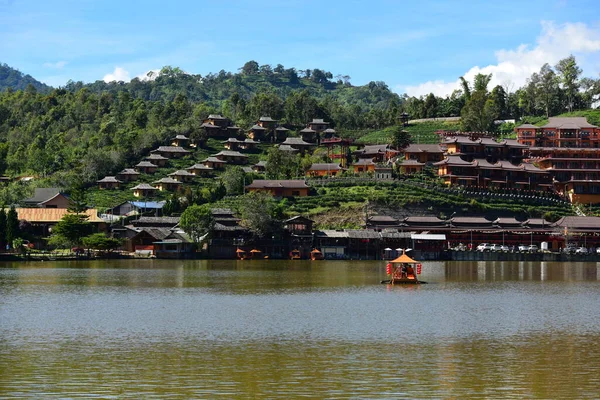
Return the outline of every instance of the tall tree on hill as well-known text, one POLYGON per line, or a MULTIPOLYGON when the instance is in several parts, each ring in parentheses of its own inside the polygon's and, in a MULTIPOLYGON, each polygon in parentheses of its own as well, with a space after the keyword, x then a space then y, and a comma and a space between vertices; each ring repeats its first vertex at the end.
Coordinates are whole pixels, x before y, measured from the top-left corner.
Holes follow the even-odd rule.
POLYGON ((564 91, 566 99, 566 107, 569 112, 572 111, 576 102, 576 96, 578 95, 579 85, 579 77, 582 72, 581 68, 579 68, 573 55, 559 61, 555 67, 559 74, 561 82, 562 88, 564 91))
POLYGON ((259 71, 259 65, 256 61, 252 60, 247 62, 246 62, 242 68, 240 69, 243 74, 248 75, 254 75, 258 73, 259 71))
POLYGON ((538 75, 539 79, 536 89, 536 97, 541 108, 544 109, 546 117, 550 117, 553 113, 553 111, 558 103, 558 97, 560 92, 559 83, 559 79, 550 66, 547 63, 542 66, 538 75))
POLYGON ((392 132, 391 143, 396 149, 400 149, 408 147, 412 142, 412 138, 409 132, 405 131, 402 126, 395 126, 392 132))
POLYGON ((6 216, 6 231, 5 235, 6 243, 11 246, 14 240, 20 237, 19 224, 17 212, 13 205, 9 210, 6 216))
POLYGON ((465 105, 461 111, 461 121, 462 129, 466 131, 472 131, 481 132, 493 130, 493 122, 498 117, 499 113, 498 105, 494 103, 494 101, 489 95, 487 91, 487 86, 491 79, 491 75, 477 74, 474 80, 474 90, 471 94, 465 105))
POLYGON ((4 247, 6 242, 6 226, 7 222, 6 220, 7 216, 4 207, 0 207, 0 251, 5 248, 4 247))

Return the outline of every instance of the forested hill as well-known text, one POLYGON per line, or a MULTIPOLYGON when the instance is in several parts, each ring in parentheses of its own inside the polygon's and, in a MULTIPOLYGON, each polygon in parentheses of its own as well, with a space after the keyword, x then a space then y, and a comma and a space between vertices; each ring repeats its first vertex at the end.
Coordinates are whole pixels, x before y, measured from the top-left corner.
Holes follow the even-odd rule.
POLYGON ((30 84, 39 92, 48 92, 53 88, 43 83, 38 81, 29 75, 26 75, 19 71, 5 64, 0 64, 0 91, 3 91, 9 88, 13 90, 25 90, 30 84))
POLYGON ((353 86, 350 82, 350 77, 345 75, 334 76, 331 72, 318 69, 297 70, 293 68, 286 68, 280 64, 274 67, 267 65, 259 65, 254 61, 249 61, 235 73, 222 71, 203 76, 184 72, 180 68, 164 67, 159 73, 150 73, 148 77, 143 79, 136 78, 127 83, 98 81, 88 84, 80 82, 69 82, 64 88, 73 93, 85 87, 93 93, 114 93, 125 91, 134 98, 150 101, 172 102, 179 96, 183 96, 193 104, 203 103, 207 107, 226 115, 242 125, 255 122, 247 119, 245 114, 254 118, 257 114, 266 115, 292 125, 305 124, 306 120, 285 120, 290 114, 286 107, 305 109, 307 113, 312 113, 311 117, 328 117, 336 123, 338 127, 352 128, 367 127, 379 127, 384 121, 381 113, 391 108, 398 110, 402 101, 399 95, 393 92, 382 82, 372 82, 362 86, 353 86), (358 121, 355 116, 370 113, 374 113, 358 121))

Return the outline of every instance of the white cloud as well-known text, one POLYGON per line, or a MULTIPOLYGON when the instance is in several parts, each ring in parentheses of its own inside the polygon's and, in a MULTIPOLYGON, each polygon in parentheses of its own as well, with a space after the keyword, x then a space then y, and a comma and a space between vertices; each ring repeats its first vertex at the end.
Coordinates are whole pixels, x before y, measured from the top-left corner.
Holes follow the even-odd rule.
MULTIPOLYGON (((497 63, 483 67, 475 66, 462 75, 467 81, 472 82, 474 76, 479 73, 493 75, 489 88, 497 85, 508 86, 512 91, 524 85, 533 72, 538 72, 544 63, 554 65, 561 59, 567 57, 571 54, 575 55, 579 66, 586 65, 586 55, 600 55, 600 29, 589 28, 585 23, 567 23, 559 26, 552 22, 542 21, 542 31, 537 40, 536 46, 531 49, 529 45, 523 44, 512 50, 500 50, 495 52, 497 63)), ((406 92, 410 96, 420 96, 432 93, 439 96, 445 96, 451 94, 453 90, 460 88, 460 80, 450 82, 440 81, 430 81, 414 86, 398 86, 397 90, 406 92)), ((600 71, 597 65, 593 65, 594 71, 583 71, 586 76, 596 75, 600 71)))
POLYGON ((135 77, 143 81, 152 81, 156 79, 159 75, 160 69, 154 69, 146 72, 135 77))
POLYGON ((69 63, 66 61, 59 61, 54 63, 48 62, 44 63, 43 66, 47 68, 61 69, 69 63))
POLYGON ((127 82, 131 80, 130 76, 128 71, 121 67, 115 67, 115 69, 112 73, 104 75, 103 80, 108 83, 115 81, 120 81, 127 82))

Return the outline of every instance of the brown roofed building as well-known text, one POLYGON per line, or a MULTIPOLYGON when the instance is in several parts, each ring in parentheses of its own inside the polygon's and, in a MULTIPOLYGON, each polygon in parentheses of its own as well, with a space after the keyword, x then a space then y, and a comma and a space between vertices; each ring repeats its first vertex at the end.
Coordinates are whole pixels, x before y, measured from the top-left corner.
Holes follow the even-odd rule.
POLYGON ((122 183, 123 182, 119 180, 114 176, 107 176, 102 179, 97 181, 99 189, 101 190, 108 189, 118 189, 122 183))
POLYGON ((153 196, 158 189, 157 188, 145 183, 141 183, 143 184, 139 184, 131 189, 132 191, 133 189, 133 195, 136 197, 149 197, 153 196))
POLYGON ((189 171, 185 170, 178 170, 174 172, 169 174, 168 175, 168 176, 180 182, 192 182, 193 180, 196 176, 189 171))
POLYGON ((310 143, 305 141, 301 138, 293 137, 289 137, 281 144, 283 145, 287 145, 298 150, 303 154, 312 147, 317 145, 314 143, 310 143))
POLYGON ((142 173, 148 174, 152 174, 156 172, 158 168, 158 166, 148 161, 142 161, 135 166, 138 171, 142 173))
POLYGON ((339 164, 333 163, 313 163, 306 173, 307 176, 321 177, 328 176, 335 176, 343 172, 343 168, 339 164))
POLYGON ((154 182, 153 182, 156 186, 157 189, 161 191, 172 191, 176 190, 180 187, 181 183, 181 182, 170 177, 165 177, 167 178, 161 178, 161 179, 154 182))
POLYGON ((310 188, 304 180, 254 180, 250 185, 246 186, 246 191, 257 191, 270 192, 273 196, 278 197, 308 196, 310 188))
POLYGON ((123 182, 130 182, 135 180, 139 178, 140 173, 134 169, 125 169, 121 171, 115 177, 123 182))
POLYGON ((213 170, 222 170, 224 169, 227 162, 218 158, 213 156, 210 156, 201 162, 207 167, 212 169, 213 170))
POLYGON ((159 167, 164 167, 169 159, 157 153, 154 153, 144 158, 146 159, 145 160, 150 162, 155 165, 159 167))
POLYGON ((62 193, 60 189, 56 188, 36 188, 33 197, 25 199, 22 202, 25 207, 46 208, 62 208, 67 209, 70 205, 70 200, 62 193))
POLYGON ((371 159, 365 158, 360 159, 351 165, 355 173, 374 172, 375 170, 376 165, 371 159))
POLYGON ((169 158, 179 158, 184 156, 190 153, 191 152, 178 146, 160 146, 159 148, 151 151, 151 153, 157 153, 164 157, 169 158))
POLYGON ((189 172, 197 176, 205 176, 210 175, 210 174, 213 170, 214 169, 203 164, 195 164, 192 166, 185 169, 189 171, 189 172))
POLYGON ((522 125, 516 128, 518 141, 523 144, 545 147, 566 147, 589 148, 600 148, 600 128, 587 122, 586 117, 550 117, 548 123, 538 128, 528 124, 522 125))
POLYGON ((224 150, 212 156, 226 162, 229 164, 246 164, 248 161, 248 156, 236 151, 232 151, 224 150))
POLYGON ((186 147, 189 145, 190 141, 190 139, 184 135, 178 134, 180 135, 175 135, 177 136, 172 139, 172 146, 181 147, 186 147))
POLYGON ((421 163, 432 163, 437 162, 442 160, 444 156, 444 152, 441 147, 437 144, 411 144, 405 148, 401 150, 401 153, 404 153, 405 160, 415 160, 421 163))

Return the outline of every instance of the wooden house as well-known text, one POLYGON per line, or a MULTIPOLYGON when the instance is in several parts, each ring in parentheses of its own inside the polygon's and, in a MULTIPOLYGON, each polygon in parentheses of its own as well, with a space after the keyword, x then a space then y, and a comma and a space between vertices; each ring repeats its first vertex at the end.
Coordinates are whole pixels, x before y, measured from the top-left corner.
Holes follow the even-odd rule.
POLYGON ((125 169, 121 171, 116 175, 116 178, 123 182, 129 182, 134 181, 139 178, 140 173, 134 169, 125 169))
POLYGON ((304 180, 254 180, 251 184, 246 186, 247 192, 258 191, 270 192, 273 196, 278 197, 308 196, 310 188, 304 180))
POLYGON ((100 190, 109 189, 119 189, 121 184, 122 184, 122 181, 118 180, 115 176, 107 176, 102 179, 97 181, 98 186, 100 190))
POLYGON ((143 161, 139 163, 134 167, 139 171, 139 172, 147 174, 152 174, 156 172, 158 168, 158 166, 148 161, 143 161))
POLYGON ((313 163, 306 173, 307 176, 320 177, 331 176, 335 176, 340 174, 344 170, 339 164, 333 163, 313 163))
POLYGON ((411 144, 400 151, 401 155, 403 152, 405 160, 414 160, 424 164, 429 163, 434 163, 443 160, 444 156, 444 152, 440 145, 436 144, 411 144))
POLYGON ((282 145, 286 145, 291 147, 300 151, 301 154, 305 154, 310 148, 316 146, 316 144, 314 143, 310 143, 305 141, 301 138, 293 137, 288 137, 282 144, 282 145))
POLYGON ((213 170, 214 169, 203 164, 195 164, 192 166, 185 169, 196 176, 206 176, 210 175, 213 170))
POLYGON ((531 146, 552 147, 600 148, 600 127, 588 123, 586 117, 550 117, 548 123, 540 127, 538 127, 528 124, 521 125, 515 128, 519 143, 531 146))
POLYGON ((282 144, 277 146, 280 151, 286 152, 291 154, 295 154, 299 152, 299 150, 292 147, 288 145, 284 145, 282 144))
POLYGON ((168 175, 168 176, 180 182, 185 183, 192 182, 193 180, 196 176, 192 173, 190 171, 184 170, 178 170, 174 172, 169 174, 168 175))
POLYGON ((225 150, 218 153, 213 156, 214 157, 221 160, 226 162, 229 164, 246 164, 248 161, 248 156, 239 152, 235 151, 229 151, 225 150))
POLYGON ((62 208, 67 209, 70 205, 70 200, 62 192, 59 188, 35 188, 34 195, 33 197, 25 199, 22 202, 25 207, 42 208, 62 208))
POLYGON ((190 144, 190 139, 184 135, 179 134, 175 136, 172 140, 172 146, 179 147, 186 147, 190 144))
POLYGON ((211 156, 202 161, 202 163, 207 167, 212 169, 210 170, 222 170, 224 169, 227 162, 213 156, 211 156))
POLYGON ((169 158, 180 158, 190 153, 191 152, 178 146, 160 146, 159 148, 151 151, 151 153, 155 153, 159 154, 164 157, 169 158))
POLYGON ((154 153, 144 158, 146 159, 145 160, 159 167, 164 167, 169 159, 157 153, 154 153))
POLYGON ((370 159, 366 158, 362 159, 360 159, 356 162, 352 164, 352 166, 354 173, 358 174, 368 172, 374 172, 376 164, 370 159))
POLYGON ((165 177, 167 178, 161 178, 161 179, 154 182, 153 182, 158 190, 163 191, 172 191, 176 190, 181 186, 181 182, 170 177, 165 177))
POLYGON ((266 135, 267 129, 257 124, 255 124, 250 128, 248 132, 248 136, 250 139, 262 141, 265 139, 266 135))
POLYGON ((263 160, 262 160, 257 163, 258 164, 253 165, 252 169, 256 172, 265 172, 267 162, 263 160))
POLYGON ((131 189, 132 191, 133 189, 133 195, 136 197, 149 197, 153 196, 158 189, 157 188, 145 183, 141 183, 143 184, 139 184, 131 189))

